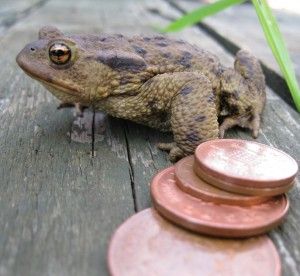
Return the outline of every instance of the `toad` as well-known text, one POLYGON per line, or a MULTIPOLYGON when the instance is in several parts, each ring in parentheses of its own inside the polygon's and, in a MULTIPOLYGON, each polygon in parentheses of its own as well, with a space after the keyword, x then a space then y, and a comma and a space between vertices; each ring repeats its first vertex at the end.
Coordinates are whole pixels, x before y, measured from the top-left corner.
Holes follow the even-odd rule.
POLYGON ((257 137, 259 130, 266 97, 264 76, 258 60, 246 51, 240 50, 236 55, 233 69, 223 66, 215 55, 181 40, 171 39, 161 35, 128 37, 121 35, 65 35, 55 27, 47 26, 39 30, 39 39, 27 45, 18 55, 16 60, 19 65, 28 75, 42 83, 51 93, 61 101, 60 107, 70 106, 85 107, 91 107, 104 111, 112 116, 125 119, 164 131, 172 131, 174 138, 174 142, 157 144, 160 149, 169 151, 170 160, 175 161, 182 157, 193 153, 198 144, 204 141, 217 138, 223 138, 226 130, 235 126, 251 129, 253 137, 257 137))

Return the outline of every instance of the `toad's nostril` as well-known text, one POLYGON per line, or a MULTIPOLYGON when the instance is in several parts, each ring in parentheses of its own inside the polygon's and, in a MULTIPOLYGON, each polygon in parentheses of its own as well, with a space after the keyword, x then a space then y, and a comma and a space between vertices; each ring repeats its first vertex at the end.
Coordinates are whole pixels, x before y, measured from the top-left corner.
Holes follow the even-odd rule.
POLYGON ((29 49, 33 52, 37 49, 34 48, 32 47, 29 49))

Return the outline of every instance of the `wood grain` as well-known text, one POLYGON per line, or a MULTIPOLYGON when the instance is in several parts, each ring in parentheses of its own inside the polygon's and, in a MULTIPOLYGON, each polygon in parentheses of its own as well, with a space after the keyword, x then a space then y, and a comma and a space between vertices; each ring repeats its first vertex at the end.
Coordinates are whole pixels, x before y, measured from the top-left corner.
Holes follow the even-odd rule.
MULTIPOLYGON (((36 39, 38 30, 42 25, 53 24, 68 33, 95 33, 110 32, 128 34, 154 34, 154 26, 163 26, 169 22, 168 18, 179 16, 180 12, 163 0, 133 0, 123 1, 119 0, 103 1, 96 0, 78 1, 64 0, 34 1, 12 1, 8 10, 1 6, 0 12, 14 24, 6 25, 0 19, 0 69, 0 121, 0 147, 1 151, 0 164, 0 275, 107 275, 106 262, 106 250, 110 236, 119 224, 135 212, 150 206, 149 183, 156 172, 170 165, 166 153, 159 151, 155 146, 156 142, 171 141, 171 135, 162 133, 143 126, 117 119, 109 118, 103 114, 92 110, 85 111, 83 118, 74 116, 74 111, 66 109, 57 111, 58 101, 39 84, 25 75, 16 65, 14 59, 19 50, 27 43, 36 39)), ((269 89, 263 127, 258 140, 285 150, 299 161, 300 117, 294 110, 269 89)), ((287 220, 279 229, 272 231, 271 236, 280 251, 286 275, 297 275, 300 261, 299 246, 300 232, 297 228, 300 215, 298 178, 297 185, 290 194, 292 208, 287 220)), ((233 58, 222 46, 196 26, 171 36, 182 38, 214 52, 225 65, 232 66, 233 58)), ((238 137, 251 140, 250 134, 238 129, 228 132, 228 137, 238 137)))

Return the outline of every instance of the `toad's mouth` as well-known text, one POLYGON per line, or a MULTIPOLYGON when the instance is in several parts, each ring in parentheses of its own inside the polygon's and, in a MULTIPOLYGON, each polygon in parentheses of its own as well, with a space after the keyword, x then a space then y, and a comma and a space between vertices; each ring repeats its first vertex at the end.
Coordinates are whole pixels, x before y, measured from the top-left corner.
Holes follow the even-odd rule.
POLYGON ((72 95, 78 94, 79 92, 79 90, 69 85, 60 83, 55 83, 55 82, 52 78, 50 82, 50 80, 48 76, 46 79, 43 79, 42 77, 35 75, 30 72, 24 70, 24 71, 27 75, 43 84, 43 85, 51 87, 65 93, 72 95))
MULTIPOLYGON (((74 86, 69 83, 56 80, 56 78, 53 78, 49 72, 46 72, 46 70, 42 70, 40 66, 28 66, 28 64, 24 61, 22 57, 18 56, 17 58, 17 62, 18 64, 25 73, 32 78, 40 82, 44 85, 52 87, 62 92, 72 95, 76 95, 80 94, 80 92, 79 88, 74 86)), ((49 71, 52 69, 51 67, 49 71)))
POLYGON ((80 91, 76 88, 72 86, 65 83, 61 83, 55 82, 55 80, 49 76, 45 75, 45 78, 41 77, 44 75, 38 74, 40 75, 35 74, 32 72, 25 70, 22 68, 27 75, 36 80, 40 82, 44 85, 52 87, 62 92, 72 95, 79 94, 80 91))

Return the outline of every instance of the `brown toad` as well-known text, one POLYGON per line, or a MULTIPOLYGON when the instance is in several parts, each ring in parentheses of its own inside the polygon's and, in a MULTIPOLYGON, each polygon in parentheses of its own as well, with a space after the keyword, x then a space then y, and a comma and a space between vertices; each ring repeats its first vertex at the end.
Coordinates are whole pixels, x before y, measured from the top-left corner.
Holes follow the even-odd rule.
POLYGON ((73 105, 80 106, 91 106, 97 109, 102 110, 113 116, 126 119, 165 131, 172 131, 174 136, 174 143, 162 143, 157 146, 162 149, 170 151, 169 156, 172 161, 192 153, 198 144, 209 139, 223 138, 225 130, 236 125, 251 129, 254 137, 258 135, 262 113, 265 103, 265 80, 258 60, 245 51, 241 51, 237 53, 233 69, 222 66, 217 58, 212 54, 180 40, 173 40, 160 35, 151 37, 137 36, 130 38, 119 35, 65 35, 54 27, 43 27, 39 32, 39 40, 29 44, 17 56, 18 65, 29 75, 39 81, 62 102, 61 106, 73 105))

